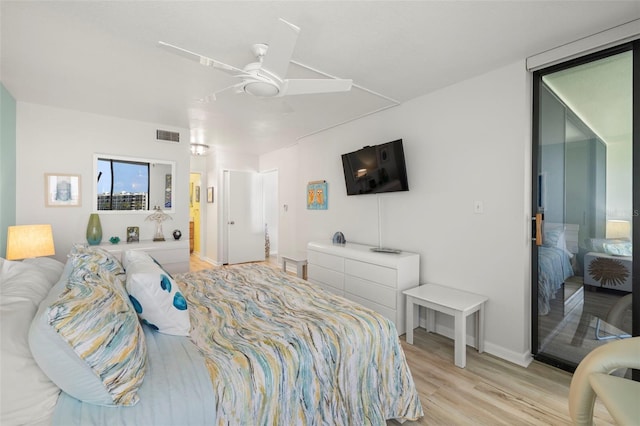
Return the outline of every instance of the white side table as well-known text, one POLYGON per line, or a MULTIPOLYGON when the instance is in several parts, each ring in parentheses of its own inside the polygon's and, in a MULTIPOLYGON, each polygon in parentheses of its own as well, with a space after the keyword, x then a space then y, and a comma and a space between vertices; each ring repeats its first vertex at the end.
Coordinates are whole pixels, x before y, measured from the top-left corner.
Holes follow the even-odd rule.
POLYGON ((286 273, 286 268, 287 262, 295 263, 298 277, 307 280, 307 261, 306 254, 302 253, 301 254, 291 255, 281 255, 282 265, 282 270, 286 273))
POLYGON ((425 284, 402 292, 407 296, 406 331, 406 342, 413 345, 414 311, 419 305, 427 308, 427 331, 431 332, 435 330, 435 311, 440 312, 454 316, 454 337, 455 365, 461 368, 466 367, 466 317, 477 312, 476 331, 477 346, 478 352, 482 353, 484 349, 484 305, 488 298, 484 296, 444 286, 433 284, 425 284))

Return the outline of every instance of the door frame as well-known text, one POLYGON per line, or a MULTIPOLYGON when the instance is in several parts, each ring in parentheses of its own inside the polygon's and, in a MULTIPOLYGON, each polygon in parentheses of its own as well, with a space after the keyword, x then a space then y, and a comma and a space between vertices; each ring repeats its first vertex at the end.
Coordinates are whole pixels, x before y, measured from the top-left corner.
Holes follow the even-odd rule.
MULTIPOLYGON (((568 362, 546 354, 538 353, 539 338, 538 319, 538 252, 536 242, 536 224, 535 219, 537 211, 539 191, 538 170, 540 103, 539 95, 543 76, 555 72, 595 61, 627 51, 633 51, 633 74, 632 81, 633 87, 632 106, 633 122, 632 139, 633 161, 633 188, 632 192, 633 224, 632 244, 637 247, 640 242, 640 39, 593 53, 533 72, 532 113, 531 198, 532 240, 531 247, 531 349, 532 355, 535 359, 570 372, 575 370, 576 366, 568 362)), ((632 263, 633 282, 632 321, 632 336, 640 336, 640 297, 638 293, 640 289, 640 256, 634 256, 632 263)))

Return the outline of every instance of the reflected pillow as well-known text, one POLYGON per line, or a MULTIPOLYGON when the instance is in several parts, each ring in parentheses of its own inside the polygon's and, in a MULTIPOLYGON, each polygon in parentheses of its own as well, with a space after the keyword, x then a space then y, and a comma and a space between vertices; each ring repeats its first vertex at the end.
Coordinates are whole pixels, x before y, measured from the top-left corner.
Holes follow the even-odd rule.
POLYGON ((632 242, 604 242, 603 245, 604 252, 607 254, 619 256, 632 256, 632 242))

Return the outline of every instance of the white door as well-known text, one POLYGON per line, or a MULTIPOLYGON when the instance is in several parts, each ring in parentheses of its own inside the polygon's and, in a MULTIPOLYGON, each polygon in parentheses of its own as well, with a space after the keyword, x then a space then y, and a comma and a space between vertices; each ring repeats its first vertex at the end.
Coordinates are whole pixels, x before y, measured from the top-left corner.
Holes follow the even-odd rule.
POLYGON ((252 172, 230 171, 224 171, 226 195, 226 239, 226 263, 231 264, 265 260, 265 240, 262 183, 262 178, 260 174, 252 172))

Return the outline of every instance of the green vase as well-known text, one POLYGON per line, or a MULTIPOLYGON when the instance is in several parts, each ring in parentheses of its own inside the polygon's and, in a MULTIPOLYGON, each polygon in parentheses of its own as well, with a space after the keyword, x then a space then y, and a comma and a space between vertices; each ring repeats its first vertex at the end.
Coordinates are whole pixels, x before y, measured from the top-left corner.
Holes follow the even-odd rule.
POLYGON ((92 213, 90 216, 87 228, 86 235, 87 241, 89 245, 96 245, 100 244, 102 237, 102 229, 100 219, 98 214, 92 213))

